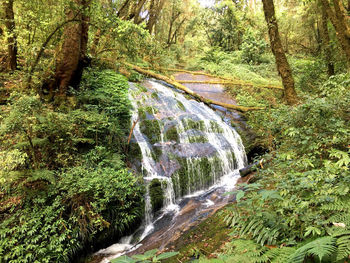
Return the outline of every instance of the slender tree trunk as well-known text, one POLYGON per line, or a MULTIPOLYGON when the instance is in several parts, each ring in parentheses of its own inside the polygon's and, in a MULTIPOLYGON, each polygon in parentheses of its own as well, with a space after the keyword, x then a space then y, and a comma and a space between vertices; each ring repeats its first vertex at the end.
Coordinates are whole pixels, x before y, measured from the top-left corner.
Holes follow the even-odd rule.
POLYGON ((165 0, 152 0, 151 3, 149 11, 149 19, 146 27, 148 31, 152 34, 154 26, 165 3, 165 0))
POLYGON ((15 28, 14 13, 13 8, 14 0, 2 0, 3 2, 4 11, 5 17, 5 24, 7 32, 7 47, 8 51, 7 66, 8 70, 13 71, 17 69, 17 55, 18 51, 17 44, 17 37, 15 32, 15 28))
POLYGON ((331 76, 335 74, 335 71, 333 61, 332 51, 330 45, 330 40, 328 28, 328 20, 327 13, 323 5, 322 6, 322 18, 320 26, 320 32, 322 40, 322 47, 327 64, 328 70, 328 75, 331 76))
POLYGON ((131 2, 131 0, 125 0, 125 1, 121 7, 118 11, 118 17, 122 19, 124 19, 128 17, 129 13, 130 6, 131 2))
POLYGON ((350 30, 345 19, 344 8, 342 4, 339 0, 333 0, 334 6, 334 11, 331 7, 328 1, 329 0, 321 0, 321 2, 323 6, 326 11, 327 15, 336 31, 336 35, 345 54, 347 58, 348 63, 350 63, 350 30))
POLYGON ((136 24, 140 24, 142 22, 142 18, 140 16, 141 11, 143 7, 146 2, 146 0, 139 0, 137 4, 135 4, 134 8, 133 6, 133 11, 129 18, 130 20, 133 19, 134 19, 134 23, 136 24))
POLYGON ((292 74, 291 69, 282 46, 281 40, 279 34, 277 21, 275 15, 275 11, 274 7, 273 0, 262 0, 263 4, 264 11, 265 17, 267 23, 270 41, 272 51, 275 57, 278 71, 281 76, 283 85, 285 90, 285 96, 288 104, 293 105, 297 103, 298 99, 294 86, 294 80, 292 74))
POLYGON ((87 14, 90 3, 91 0, 74 0, 74 1, 78 9, 70 9, 67 13, 67 20, 78 19, 79 22, 67 24, 64 29, 62 46, 61 51, 56 63, 56 71, 54 81, 50 86, 51 98, 56 92, 56 88, 58 91, 58 95, 65 97, 69 86, 70 87, 77 88, 82 76, 82 71, 86 63, 87 44, 88 40, 89 18, 87 14))

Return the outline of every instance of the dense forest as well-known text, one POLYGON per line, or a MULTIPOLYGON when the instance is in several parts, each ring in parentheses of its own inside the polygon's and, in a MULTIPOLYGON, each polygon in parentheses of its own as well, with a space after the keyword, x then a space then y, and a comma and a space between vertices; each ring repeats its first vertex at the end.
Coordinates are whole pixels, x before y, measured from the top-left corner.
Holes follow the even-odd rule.
MULTIPOLYGON (((1 0, 0 20, 0 262, 90 262, 85 257, 133 233, 145 220, 149 200, 144 196, 151 196, 152 213, 156 214, 167 203, 164 191, 174 184, 176 189, 169 202, 214 185, 217 176, 234 166, 223 165, 240 159, 236 156, 219 155, 211 160, 196 158, 196 170, 201 170, 198 181, 186 181, 189 169, 179 169, 165 184, 157 179, 147 186, 145 177, 145 158, 159 161, 164 173, 171 169, 164 164, 158 145, 163 142, 162 151, 177 142, 176 155, 184 145, 183 133, 196 130, 198 134, 209 134, 207 139, 197 135, 185 143, 209 152, 213 132, 219 137, 234 138, 221 121, 214 116, 211 109, 221 108, 240 115, 244 120, 245 130, 231 120, 230 125, 240 133, 250 163, 259 163, 249 174, 248 178, 229 193, 234 200, 213 215, 206 227, 212 227, 212 234, 221 223, 226 236, 225 240, 212 238, 203 245, 193 243, 188 249, 170 248, 166 253, 161 249, 111 260, 118 262, 350 262, 350 0, 212 0, 1 0), (150 91, 145 83, 151 78, 171 87, 175 106, 184 112, 197 102, 199 121, 188 120, 175 129, 168 129, 164 137, 173 143, 164 143, 162 127, 149 116, 161 115, 155 107, 141 107, 148 101, 163 101, 156 92, 143 99, 150 91), (201 95, 185 83, 223 86, 225 95, 233 100, 224 102, 201 95), (137 133, 148 135, 148 144, 154 151, 147 157, 148 152, 137 146, 137 133), (193 75, 202 74, 211 79, 205 81, 176 79, 175 72, 193 75), (210 115, 216 121, 204 119, 210 115)), ((177 157, 172 161, 188 166, 188 160, 177 157)), ((191 152, 188 147, 183 152, 191 152)))

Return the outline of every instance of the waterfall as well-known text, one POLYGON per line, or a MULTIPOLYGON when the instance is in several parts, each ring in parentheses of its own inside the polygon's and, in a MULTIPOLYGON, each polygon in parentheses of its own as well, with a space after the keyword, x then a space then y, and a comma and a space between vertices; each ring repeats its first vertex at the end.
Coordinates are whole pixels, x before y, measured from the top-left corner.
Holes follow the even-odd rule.
POLYGON ((132 120, 136 123, 133 133, 134 137, 134 147, 139 147, 140 153, 140 168, 146 182, 145 211, 145 229, 142 235, 141 239, 153 231, 154 215, 163 211, 173 211, 177 212, 179 208, 177 204, 182 197, 193 194, 198 191, 205 190, 217 185, 234 184, 238 174, 238 170, 244 167, 247 162, 243 144, 239 135, 231 126, 224 122, 216 112, 204 104, 188 98, 180 92, 154 81, 146 81, 147 88, 138 84, 130 83, 130 98, 133 108, 132 120))

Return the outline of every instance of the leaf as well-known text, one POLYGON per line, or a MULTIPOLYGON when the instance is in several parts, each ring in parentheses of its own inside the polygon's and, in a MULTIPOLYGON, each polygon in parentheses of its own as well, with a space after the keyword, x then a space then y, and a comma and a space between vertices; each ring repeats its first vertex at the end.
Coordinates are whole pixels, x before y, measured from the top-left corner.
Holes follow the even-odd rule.
POLYGON ((113 259, 112 258, 111 263, 134 263, 138 262, 136 260, 129 257, 125 255, 120 257, 119 257, 115 259, 113 259))
POLYGON ((175 256, 179 254, 179 252, 165 252, 167 253, 163 253, 157 256, 156 258, 157 260, 161 260, 169 258, 175 256))
POLYGON ((241 202, 239 201, 244 197, 245 193, 244 191, 240 190, 237 192, 236 198, 237 202, 241 202))

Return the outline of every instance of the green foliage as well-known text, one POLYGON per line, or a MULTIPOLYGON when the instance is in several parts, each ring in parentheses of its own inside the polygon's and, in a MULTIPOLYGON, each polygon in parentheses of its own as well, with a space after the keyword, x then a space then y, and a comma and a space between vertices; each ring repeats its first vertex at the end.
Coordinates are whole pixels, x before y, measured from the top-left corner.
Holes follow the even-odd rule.
POLYGON ((143 254, 134 255, 131 257, 126 256, 122 256, 118 258, 111 261, 113 263, 142 263, 151 262, 158 263, 165 259, 166 259, 170 258, 179 254, 178 252, 165 252, 158 254, 158 250, 154 249, 146 252, 143 254))
POLYGON ((258 39, 257 35, 255 34, 251 31, 247 31, 244 36, 243 38, 242 49, 242 60, 247 63, 250 64, 262 63, 262 55, 265 51, 267 47, 267 46, 266 42, 262 39, 258 39))
POLYGON ((336 251, 337 247, 336 249, 335 243, 336 241, 333 237, 327 236, 326 237, 322 237, 310 242, 303 246, 299 248, 290 256, 289 261, 290 262, 300 263, 304 262, 304 259, 308 256, 318 257, 321 263, 323 258, 328 257, 328 258, 332 256, 336 251))
POLYGON ((8 262, 69 262, 91 243, 114 237, 119 237, 141 220, 144 208, 142 197, 144 190, 138 176, 131 173, 125 166, 123 154, 123 147, 130 123, 130 103, 128 99, 128 83, 124 77, 109 70, 96 70, 90 69, 84 73, 84 80, 80 90, 75 97, 68 98, 66 103, 57 108, 48 103, 42 102, 37 96, 13 93, 8 106, 1 112, 0 139, 0 197, 1 209, 0 236, 0 258, 8 262))
POLYGON ((281 106, 262 114, 257 112, 250 114, 250 123, 264 140, 265 146, 269 148, 272 152, 265 157, 271 160, 267 167, 258 171, 257 176, 260 180, 256 183, 242 186, 236 193, 237 204, 231 208, 225 220, 234 230, 233 235, 253 240, 261 245, 267 244, 280 246, 282 244, 294 249, 289 251, 289 262, 303 262, 308 259, 313 259, 320 262, 340 261, 349 256, 349 235, 348 231, 350 223, 349 211, 350 191, 348 186, 350 179, 349 165, 350 161, 350 154, 348 142, 350 141, 350 124, 349 113, 350 93, 347 88, 349 76, 345 75, 338 75, 330 79, 322 85, 318 87, 319 93, 305 99, 303 104, 293 107, 281 106))

